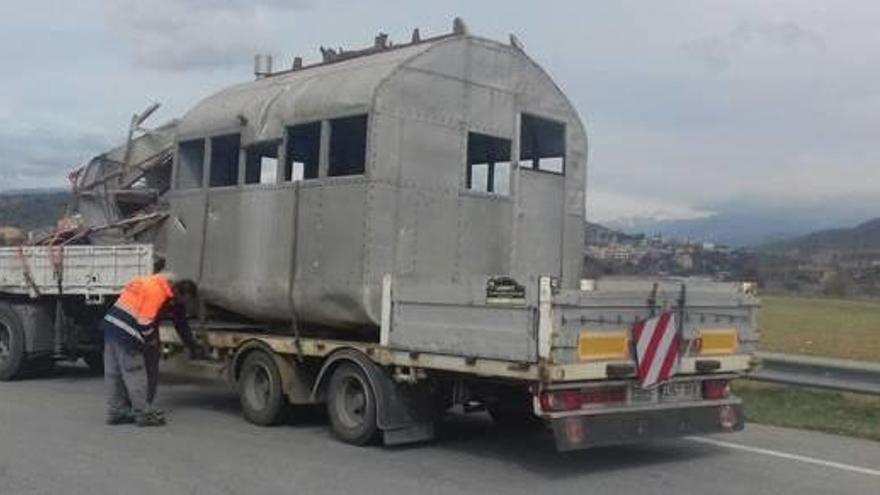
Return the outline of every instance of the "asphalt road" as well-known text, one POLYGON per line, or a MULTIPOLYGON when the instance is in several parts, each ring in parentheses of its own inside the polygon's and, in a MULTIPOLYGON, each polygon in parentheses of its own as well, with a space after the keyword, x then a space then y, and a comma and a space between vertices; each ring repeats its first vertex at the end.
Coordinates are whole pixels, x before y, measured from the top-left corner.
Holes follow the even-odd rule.
POLYGON ((542 494, 568 493, 611 494, 872 494, 880 493, 880 443, 749 424, 743 433, 558 454, 553 449, 549 436, 539 432, 525 434, 499 429, 484 415, 452 415, 440 425, 439 439, 434 443, 403 448, 351 447, 333 440, 319 411, 306 412, 299 422, 275 428, 261 428, 246 423, 240 416, 236 395, 222 385, 166 377, 160 392, 160 405, 167 410, 170 425, 160 429, 141 429, 131 426, 104 427, 102 381, 75 367, 56 377, 0 384, 0 495, 37 494, 93 495, 112 494, 412 494, 417 493, 542 494))

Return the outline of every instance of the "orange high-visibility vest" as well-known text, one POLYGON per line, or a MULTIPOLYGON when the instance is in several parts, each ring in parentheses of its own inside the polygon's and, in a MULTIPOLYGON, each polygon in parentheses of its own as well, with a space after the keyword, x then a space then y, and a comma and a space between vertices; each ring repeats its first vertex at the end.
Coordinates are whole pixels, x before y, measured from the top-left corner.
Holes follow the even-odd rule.
POLYGON ((139 325, 148 326, 155 322, 160 310, 167 301, 173 297, 173 292, 170 284, 164 276, 157 274, 135 278, 126 285, 115 304, 117 308, 123 310, 135 319, 139 325))

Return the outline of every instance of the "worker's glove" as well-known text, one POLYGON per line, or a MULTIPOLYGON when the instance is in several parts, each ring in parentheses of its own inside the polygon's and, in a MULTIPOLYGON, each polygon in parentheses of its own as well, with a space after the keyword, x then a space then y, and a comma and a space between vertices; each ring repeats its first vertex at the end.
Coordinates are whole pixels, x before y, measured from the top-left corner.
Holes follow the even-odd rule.
POLYGON ((204 347, 200 346, 195 346, 189 349, 189 358, 192 360, 204 360, 208 359, 208 354, 204 347))

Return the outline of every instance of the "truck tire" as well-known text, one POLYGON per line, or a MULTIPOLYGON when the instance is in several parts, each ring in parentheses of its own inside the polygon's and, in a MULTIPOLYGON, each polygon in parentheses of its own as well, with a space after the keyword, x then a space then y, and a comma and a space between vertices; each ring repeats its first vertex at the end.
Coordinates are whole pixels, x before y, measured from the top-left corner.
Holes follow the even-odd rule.
POLYGON ((263 351, 253 351, 246 357, 241 369, 239 383, 240 400, 244 415, 249 422, 262 426, 273 426, 282 422, 288 410, 288 405, 282 389, 282 382, 280 373, 272 357, 263 351))
POLYGON ((10 304, 0 301, 0 381, 8 381, 19 377, 25 369, 26 362, 25 339, 25 331, 22 323, 17 313, 10 304))
POLYGON ((327 396, 327 409, 332 431, 337 438, 343 442, 355 445, 365 445, 375 440, 378 436, 376 396, 365 373, 356 365, 345 361, 335 368, 329 382, 327 396))

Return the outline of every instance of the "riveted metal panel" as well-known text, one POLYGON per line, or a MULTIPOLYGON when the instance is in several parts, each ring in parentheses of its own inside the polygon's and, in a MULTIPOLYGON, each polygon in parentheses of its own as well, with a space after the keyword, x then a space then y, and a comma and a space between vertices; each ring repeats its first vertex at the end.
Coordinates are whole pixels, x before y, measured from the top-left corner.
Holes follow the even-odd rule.
POLYGON ((467 78, 483 86, 502 90, 506 92, 511 92, 515 90, 515 86, 518 80, 518 54, 508 46, 473 38, 470 41, 467 71, 467 78))
POLYGON ((515 110, 515 99, 514 94, 483 86, 469 86, 467 98, 467 120, 469 129, 475 131, 505 138, 512 139, 515 110))
POLYGON ((509 197, 489 197, 477 195, 461 195, 460 202, 459 274, 482 273, 500 275, 511 273, 510 259, 511 235, 510 228, 513 204, 509 197))
POLYGON ((371 107, 376 88, 405 61, 431 47, 428 43, 377 54, 371 57, 357 58, 334 64, 279 75, 233 86, 203 100, 183 117, 178 128, 179 135, 184 137, 209 135, 232 128, 242 127, 241 118, 245 119, 243 143, 281 138, 286 124, 362 112, 371 107))
POLYGON ((458 227, 458 217, 457 213, 458 197, 450 194, 437 194, 427 193, 422 195, 417 217, 417 243, 416 271, 427 274, 435 274, 452 278, 451 267, 454 267, 456 261, 457 239, 455 233, 458 227))
POLYGON ((183 277, 198 281, 201 274, 202 252, 204 237, 204 225, 207 202, 206 193, 202 190, 172 192, 169 198, 170 209, 169 217, 165 224, 165 231, 167 238, 167 267, 183 277))
POLYGON ((380 307, 367 307, 368 298, 370 289, 364 286, 363 271, 364 266, 367 181, 360 177, 322 179, 320 185, 301 188, 300 211, 296 257, 297 262, 294 285, 293 300, 299 318, 306 322, 319 322, 326 325, 355 327, 370 326, 379 327, 380 307))
POLYGON ((376 99, 376 109, 381 112, 400 117, 408 121, 422 120, 450 126, 455 126, 464 122, 467 109, 465 95, 468 84, 464 81, 440 76, 430 73, 402 68, 384 83, 376 99))
POLYGON ((514 273, 532 280, 541 275, 561 277, 562 261, 563 223, 563 204, 560 196, 564 183, 564 177, 556 174, 520 169, 517 214, 516 222, 518 222, 514 273))
POLYGON ((402 145, 399 150, 401 173, 400 186, 416 188, 428 195, 457 195, 459 190, 459 172, 462 168, 462 154, 463 144, 462 134, 458 128, 422 121, 410 121, 402 130, 402 145), (410 143, 420 143, 419 146, 411 146, 410 143))
POLYGON ((208 196, 208 210, 206 226, 206 246, 223 247, 206 249, 201 284, 203 297, 225 309, 243 314, 252 318, 287 319, 291 315, 288 294, 292 247, 295 240, 292 230, 296 190, 291 184, 209 190, 208 196))
POLYGON ((399 182, 401 155, 401 144, 403 140, 403 133, 408 122, 402 118, 380 112, 374 112, 368 129, 369 139, 373 146, 371 146, 368 161, 370 165, 370 177, 372 181, 384 183, 395 183, 399 182))

